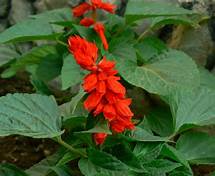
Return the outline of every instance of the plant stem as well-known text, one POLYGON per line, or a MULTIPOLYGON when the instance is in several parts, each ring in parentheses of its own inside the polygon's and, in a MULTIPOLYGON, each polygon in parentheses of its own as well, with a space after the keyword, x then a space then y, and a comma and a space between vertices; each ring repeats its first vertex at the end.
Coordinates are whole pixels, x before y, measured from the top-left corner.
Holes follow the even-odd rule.
POLYGON ((64 46, 68 47, 68 44, 64 43, 64 42, 57 39, 56 38, 57 43, 58 43, 64 46))
POLYGON ((138 42, 143 38, 144 38, 147 33, 150 32, 150 29, 147 29, 138 37, 137 42, 138 42))
POLYGON ((79 150, 78 150, 74 148, 70 145, 61 139, 61 137, 57 137, 59 138, 55 138, 58 143, 68 149, 73 153, 77 154, 83 157, 87 158, 87 155, 79 150))

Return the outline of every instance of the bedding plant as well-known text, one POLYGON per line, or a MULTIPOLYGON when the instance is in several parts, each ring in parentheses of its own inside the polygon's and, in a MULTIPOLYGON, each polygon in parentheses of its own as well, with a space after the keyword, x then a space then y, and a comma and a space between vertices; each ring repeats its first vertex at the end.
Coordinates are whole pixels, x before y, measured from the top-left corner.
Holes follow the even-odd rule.
POLYGON ((193 176, 192 165, 215 165, 215 137, 204 130, 205 126, 215 125, 215 78, 210 72, 195 63, 190 56, 179 50, 171 48, 157 36, 157 32, 165 25, 169 25, 173 27, 184 26, 188 28, 198 28, 201 22, 209 18, 205 15, 168 3, 144 0, 129 0, 126 9, 124 16, 117 16, 119 1, 115 4, 100 0, 88 0, 71 9, 67 8, 59 9, 32 16, 25 20, 9 28, 0 34, 1 53, 8 57, 1 64, 5 69, 1 75, 4 79, 14 76, 17 72, 24 71, 30 75, 30 79, 36 93, 32 94, 22 93, 8 94, 0 98, 0 136, 19 135, 35 138, 48 138, 60 144, 60 148, 50 156, 25 171, 10 164, 0 164, 0 176, 50 176, 54 175, 65 176, 73 175, 96 176, 188 176, 193 176), (34 47, 29 51, 22 54, 12 49, 17 42, 32 42, 34 47), (58 95, 50 86, 54 81, 57 82, 58 95))

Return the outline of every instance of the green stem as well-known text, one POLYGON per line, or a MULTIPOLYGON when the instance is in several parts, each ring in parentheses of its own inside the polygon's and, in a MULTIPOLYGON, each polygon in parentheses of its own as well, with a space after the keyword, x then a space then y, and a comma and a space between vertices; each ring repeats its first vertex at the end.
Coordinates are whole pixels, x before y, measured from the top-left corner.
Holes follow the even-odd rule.
POLYGON ((150 29, 147 29, 138 37, 137 42, 138 42, 143 38, 144 38, 147 33, 150 32, 150 29))
POLYGON ((58 43, 64 46, 68 47, 68 44, 64 43, 64 42, 57 39, 56 38, 57 43, 58 43))
POLYGON ((83 157, 87 158, 87 155, 84 153, 74 148, 70 145, 61 139, 61 137, 57 137, 59 138, 55 138, 58 143, 68 149, 73 153, 77 154, 83 157))

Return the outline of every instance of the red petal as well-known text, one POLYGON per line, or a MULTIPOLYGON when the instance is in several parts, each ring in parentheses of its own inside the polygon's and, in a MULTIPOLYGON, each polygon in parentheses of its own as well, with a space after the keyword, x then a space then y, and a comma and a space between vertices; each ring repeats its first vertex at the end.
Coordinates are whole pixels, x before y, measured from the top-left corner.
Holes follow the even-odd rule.
POLYGON ((123 125, 120 121, 116 120, 110 122, 111 129, 117 133, 121 133, 125 130, 125 126, 123 126, 123 125))
POLYGON ((103 95, 95 91, 93 91, 87 98, 84 102, 84 106, 86 110, 91 111, 96 108, 96 107, 99 103, 103 95))
POLYGON ((88 41, 78 36, 71 36, 73 37, 69 37, 68 41, 69 47, 69 51, 73 54, 76 61, 82 68, 91 70, 95 65, 95 63, 97 59, 98 48, 97 47, 95 44, 95 43, 88 42, 88 41))
POLYGON ((110 104, 114 104, 115 103, 119 100, 120 97, 116 94, 112 92, 109 90, 107 90, 105 96, 105 97, 110 104))
POLYGON ((119 100, 119 102, 118 100, 116 104, 115 102, 115 107, 117 111, 117 113, 121 116, 132 117, 133 115, 133 114, 130 109, 128 105, 129 101, 128 103, 126 99, 126 101, 124 100, 119 100))
POLYGON ((96 89, 99 93, 104 94, 106 91, 106 86, 105 81, 99 81, 96 87, 96 89))
POLYGON ((109 104, 107 104, 106 106, 105 104, 103 111, 104 117, 110 121, 114 119, 116 116, 116 111, 113 105, 109 104))
POLYGON ((102 9, 109 12, 110 13, 115 13, 116 5, 110 4, 112 3, 102 3, 100 7, 102 9))
POLYGON ((105 32, 104 25, 101 23, 97 23, 94 25, 94 29, 101 39, 105 50, 109 50, 107 49, 109 48, 107 40, 104 33, 105 32))
POLYGON ((91 5, 85 2, 72 9, 73 13, 74 16, 77 17, 84 15, 87 11, 91 10, 92 6, 91 8, 91 5))
POLYGON ((84 78, 84 80, 83 87, 86 92, 89 92, 96 88, 97 82, 97 75, 93 73, 89 74, 84 78))
POLYGON ((104 101, 106 100, 102 98, 102 99, 98 105, 97 106, 94 112, 94 116, 96 116, 102 112, 105 104, 108 102, 104 101))
POLYGON ((102 60, 99 62, 98 67, 101 68, 101 69, 106 71, 111 69, 115 66, 115 62, 113 61, 108 61, 105 56, 104 56, 102 60))
POLYGON ((122 85, 122 84, 118 82, 118 77, 112 76, 110 76, 107 80, 107 87, 112 91, 115 93, 123 95, 125 95, 126 91, 125 87, 123 86, 122 85))
POLYGON ((86 17, 84 18, 80 21, 80 24, 86 27, 88 27, 94 24, 96 22, 91 18, 86 17))
POLYGON ((107 136, 107 134, 103 133, 95 133, 94 135, 93 133, 93 138, 96 144, 96 145, 100 145, 103 144, 107 136))

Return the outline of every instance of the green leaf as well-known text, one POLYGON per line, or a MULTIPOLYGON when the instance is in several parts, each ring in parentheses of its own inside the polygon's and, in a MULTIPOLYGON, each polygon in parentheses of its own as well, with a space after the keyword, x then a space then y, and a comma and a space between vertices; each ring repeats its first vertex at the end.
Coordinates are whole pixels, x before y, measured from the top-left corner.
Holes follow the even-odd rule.
POLYGON ((176 92, 172 95, 170 96, 168 100, 167 100, 170 105, 173 117, 175 120, 175 132, 182 131, 196 125, 201 126, 213 124, 215 124, 215 91, 213 91, 209 89, 204 87, 201 87, 197 89, 199 90, 191 91, 182 91, 176 92))
POLYGON ((129 172, 120 171, 116 171, 104 169, 93 164, 90 160, 82 158, 83 159, 80 159, 78 164, 79 168, 84 176, 126 176, 124 175, 128 176, 132 176, 129 173, 129 172))
POLYGON ((89 149, 88 152, 88 156, 90 161, 97 166, 101 167, 102 168, 114 171, 129 171, 129 167, 125 164, 113 156, 107 153, 93 149, 89 149))
POLYGON ((78 155, 74 153, 68 152, 66 153, 65 153, 61 159, 57 162, 56 166, 62 166, 66 164, 71 161, 76 159, 79 158, 79 155, 78 155))
POLYGON ((16 58, 20 56, 19 54, 15 49, 15 47, 8 45, 0 45, 0 66, 2 66, 6 64, 16 58))
POLYGON ((135 127, 135 130, 131 131, 129 135, 127 136, 126 136, 129 140, 133 141, 148 142, 146 141, 150 142, 163 141, 168 141, 168 138, 167 137, 163 137, 155 136, 152 134, 151 134, 147 131, 146 130, 139 127, 135 127))
POLYGON ((201 67, 199 69, 200 73, 200 77, 201 85, 211 89, 214 90, 215 90, 215 76, 207 70, 205 68, 201 67))
POLYGON ((3 78, 7 78, 9 74, 9 77, 12 75, 8 73, 12 73, 14 74, 18 71, 23 69, 27 66, 29 66, 33 65, 38 64, 44 59, 54 55, 57 55, 57 50, 55 46, 49 45, 44 45, 34 48, 28 52, 17 58, 16 62, 12 64, 11 64, 10 68, 3 72, 2 76, 3 78))
POLYGON ((55 55, 50 55, 46 58, 42 58, 44 59, 40 62, 36 71, 36 73, 39 79, 46 82, 51 80, 55 78, 60 75, 62 66, 63 64, 62 57, 57 54, 55 55))
POLYGON ((122 77, 131 84, 144 89, 151 93, 162 95, 169 95, 172 91, 182 89, 191 89, 197 87, 199 84, 199 73, 197 68, 194 62, 191 58, 184 53, 179 51, 174 50, 170 50, 154 58, 153 61, 142 66, 137 66, 136 61, 126 60, 124 58, 116 57, 117 67, 122 77))
POLYGON ((27 174, 31 176, 47 176, 51 171, 51 167, 55 166, 58 161, 61 157, 61 154, 60 153, 56 153, 54 154, 50 156, 49 156, 38 163, 34 165, 28 169, 26 171, 27 174))
POLYGON ((138 142, 135 146, 133 152, 137 157, 141 164, 148 163, 152 162, 154 160, 159 156, 161 151, 163 147, 163 143, 154 143, 156 142, 151 143, 147 142, 148 143, 144 142, 138 142))
POLYGON ((170 136, 174 131, 174 126, 173 121, 170 110, 168 108, 164 107, 159 107, 161 108, 156 108, 152 110, 153 111, 146 115, 146 119, 149 125, 151 130, 155 132, 161 136, 165 136, 163 137, 170 136))
POLYGON ((71 54, 68 55, 68 56, 64 58, 64 61, 61 73, 62 85, 62 89, 64 90, 81 82, 83 77, 83 72, 80 67, 75 61, 75 60, 71 54))
POLYGON ((168 16, 162 17, 152 17, 152 20, 150 26, 151 29, 157 29, 165 25, 172 24, 181 24, 189 26, 198 27, 197 22, 196 22, 188 16, 178 15, 180 16, 172 16, 166 17, 168 16))
POLYGON ((168 173, 177 168, 181 166, 181 164, 173 162, 168 160, 161 159, 157 159, 149 163, 145 164, 144 163, 144 167, 152 176, 156 176, 168 173))
POLYGON ((27 174, 22 171, 18 168, 14 166, 11 164, 0 164, 0 175, 3 176, 28 176, 27 174))
POLYGON ((62 21, 67 20, 72 18, 71 14, 71 10, 68 8, 64 8, 66 9, 59 9, 47 12, 34 16, 33 15, 33 19, 28 19, 13 26, 9 28, 0 34, 0 43, 10 42, 27 41, 46 39, 48 39, 55 40, 56 38, 59 34, 55 33, 56 31, 58 32, 62 32, 63 27, 58 26, 50 23, 56 22, 60 20, 62 21), (57 29, 55 28, 58 27, 57 29))
POLYGON ((93 128, 85 131, 74 132, 77 134, 82 133, 104 133, 112 135, 110 134, 112 134, 109 128, 109 125, 107 121, 99 121, 93 128))
POLYGON ((60 106, 62 116, 64 116, 64 121, 71 119, 69 118, 80 117, 87 117, 89 113, 84 108, 82 98, 83 100, 83 98, 86 94, 82 88, 80 88, 79 93, 75 96, 73 97, 71 101, 60 106))
POLYGON ((193 174, 192 170, 190 170, 185 167, 180 167, 176 169, 170 173, 169 172, 169 176, 193 176, 193 174))
POLYGON ((132 168, 132 170, 137 172, 140 173, 146 172, 146 171, 142 166, 137 156, 136 157, 134 153, 133 153, 128 145, 128 144, 123 143, 125 144, 123 144, 115 145, 112 150, 112 154, 118 159, 127 165, 131 168, 132 168))
POLYGON ((165 50, 167 50, 167 48, 163 42, 157 38, 153 37, 146 37, 148 38, 143 38, 145 39, 141 42, 135 45, 136 51, 137 49, 137 54, 139 55, 143 62, 144 63, 150 61, 150 59, 151 59, 155 56, 162 53, 165 50))
POLYGON ((167 144, 165 144, 162 149, 161 151, 161 155, 171 159, 180 163, 186 167, 191 171, 191 169, 188 162, 187 162, 186 158, 184 158, 183 154, 182 154, 177 150, 173 147, 167 144))
POLYGON ((0 98, 0 136, 6 136, 14 134, 17 134, 25 136, 29 136, 35 138, 52 138, 58 136, 62 134, 61 129, 61 120, 57 105, 53 98, 54 97, 49 97, 41 95, 35 94, 9 94, 0 98))
POLYGON ((175 5, 176 4, 165 2, 152 1, 142 0, 134 0, 128 2, 126 11, 125 16, 126 14, 126 20, 130 23, 134 21, 138 20, 142 18, 152 17, 165 16, 171 16, 184 15, 193 14, 194 12, 180 7, 175 5))
POLYGON ((200 132, 187 132, 180 137, 177 142, 176 147, 190 163, 195 164, 214 164, 215 162, 215 152, 214 154, 215 148, 215 140, 214 136, 209 136, 208 134, 200 132))

